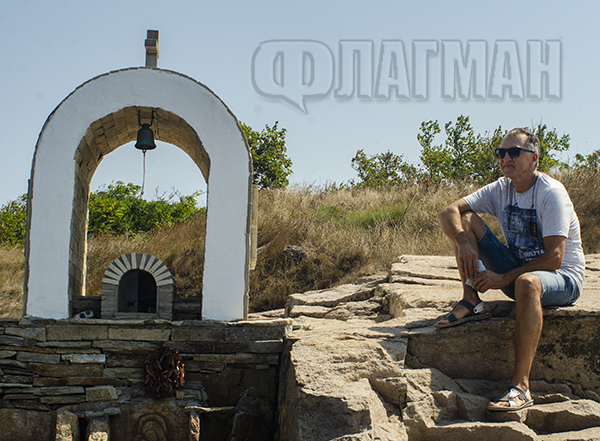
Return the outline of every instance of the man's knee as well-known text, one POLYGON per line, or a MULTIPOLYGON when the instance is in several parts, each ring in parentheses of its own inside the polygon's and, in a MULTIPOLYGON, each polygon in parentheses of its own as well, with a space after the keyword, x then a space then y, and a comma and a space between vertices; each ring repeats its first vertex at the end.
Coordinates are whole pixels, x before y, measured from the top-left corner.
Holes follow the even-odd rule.
POLYGON ((537 276, 532 273, 524 273, 517 278, 515 282, 515 299, 517 302, 521 300, 540 300, 542 293, 542 285, 540 280, 537 276))
POLYGON ((472 231, 475 235, 479 241, 483 236, 485 231, 484 224, 482 220, 475 212, 471 211, 466 211, 461 214, 462 227, 464 231, 472 231))

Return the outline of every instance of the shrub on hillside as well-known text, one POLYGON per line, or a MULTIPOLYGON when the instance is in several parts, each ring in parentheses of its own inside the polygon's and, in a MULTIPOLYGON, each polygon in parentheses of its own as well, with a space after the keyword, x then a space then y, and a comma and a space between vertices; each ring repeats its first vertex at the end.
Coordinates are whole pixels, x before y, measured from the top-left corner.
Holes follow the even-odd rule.
MULTIPOLYGON (((416 165, 405 162, 403 157, 390 152, 380 153, 367 157, 363 150, 359 150, 351 162, 352 167, 357 171, 359 180, 349 182, 349 186, 359 188, 373 188, 394 187, 416 183, 454 186, 461 182, 469 182, 480 186, 492 182, 502 176, 494 153, 508 131, 498 127, 491 133, 476 134, 467 117, 461 114, 454 123, 450 121, 444 125, 445 139, 440 145, 434 142, 437 135, 441 133, 438 121, 427 121, 422 123, 417 138, 421 146, 420 164, 416 165)), ((540 123, 532 129, 540 141, 539 171, 546 172, 559 168, 569 168, 567 164, 560 162, 556 157, 556 152, 563 152, 569 150, 570 136, 566 135, 559 136, 555 128, 551 130, 544 124, 540 123)), ((590 155, 585 158, 578 154, 578 164, 584 165, 598 162, 597 157, 590 155)))
POLYGON ((292 172, 292 161, 287 155, 285 143, 286 128, 278 129, 278 121, 272 126, 265 125, 265 128, 260 132, 255 131, 244 123, 240 123, 249 145, 252 157, 253 165, 253 183, 259 186, 260 189, 272 189, 285 187, 289 184, 288 177, 292 172))
MULTIPOLYGON (((437 121, 423 122, 417 137, 422 148, 420 158, 424 167, 423 176, 437 183, 453 184, 457 181, 470 181, 482 186, 498 179, 501 175, 497 160, 494 154, 508 131, 504 130, 500 126, 491 133, 475 134, 468 117, 462 115, 457 118, 456 123, 449 122, 444 125, 446 137, 444 144, 434 145, 433 140, 436 134, 441 132, 437 121)), ((549 130, 546 124, 540 123, 530 130, 538 137, 540 144, 540 152, 538 169, 543 172, 548 172, 559 166, 567 166, 555 158, 556 152, 563 152, 569 150, 570 140, 569 135, 559 136, 556 129, 549 130)))
POLYGON ((150 202, 140 197, 141 187, 130 183, 124 184, 121 180, 90 194, 89 209, 88 234, 95 234, 100 233, 129 234, 146 233, 165 227, 169 227, 189 219, 200 211, 196 206, 196 198, 200 193, 187 196, 183 196, 175 192, 168 198, 160 195, 150 202))
MULTIPOLYGON (((95 234, 105 233, 134 235, 140 233, 146 233, 186 221, 206 209, 196 207, 196 199, 200 194, 199 192, 186 196, 182 196, 176 191, 167 198, 159 196, 150 202, 140 198, 141 187, 130 183, 126 184, 119 181, 90 194, 89 209, 88 234, 95 234)), ((0 207, 0 244, 17 245, 22 245, 24 241, 26 228, 27 194, 0 207)))
POLYGON ((368 158, 363 149, 359 150, 351 161, 352 168, 358 173, 359 182, 350 181, 350 185, 357 188, 365 188, 376 189, 390 187, 396 187, 408 184, 413 184, 417 182, 419 178, 419 172, 416 167, 406 162, 402 155, 397 155, 389 151, 385 153, 379 153, 368 158))
POLYGON ((26 194, 0 207, 0 244, 7 244, 13 246, 22 244, 25 238, 26 224, 27 195, 26 194))

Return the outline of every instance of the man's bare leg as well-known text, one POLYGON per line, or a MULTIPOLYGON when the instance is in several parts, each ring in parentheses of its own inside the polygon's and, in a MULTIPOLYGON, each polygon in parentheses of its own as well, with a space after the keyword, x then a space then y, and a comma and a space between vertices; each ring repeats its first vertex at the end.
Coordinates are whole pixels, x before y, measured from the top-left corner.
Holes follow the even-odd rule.
MULTIPOLYGON (((483 222, 478 215, 471 211, 467 211, 462 214, 461 218, 463 228, 471 244, 476 251, 479 252, 478 244, 478 240, 482 238, 485 231, 483 222)), ((477 291, 468 285, 465 284, 466 278, 459 267, 459 272, 463 287, 463 299, 474 305, 480 304, 481 300, 477 291)), ((456 305, 452 312, 458 320, 464 317, 469 313, 468 309, 461 305, 456 305)), ((448 323, 448 320, 444 318, 437 323, 442 324, 448 323)), ((455 246, 455 255, 457 258, 457 250, 455 246)))
MULTIPOLYGON (((515 368, 511 379, 510 386, 516 386, 525 392, 529 390, 529 378, 532 365, 541 334, 543 323, 543 315, 541 303, 542 287, 539 278, 530 273, 525 273, 516 280, 515 287, 516 312, 515 333, 515 368)), ((508 402, 490 402, 491 406, 508 406, 508 402)), ((522 400, 516 397, 517 405, 522 404, 522 400)))

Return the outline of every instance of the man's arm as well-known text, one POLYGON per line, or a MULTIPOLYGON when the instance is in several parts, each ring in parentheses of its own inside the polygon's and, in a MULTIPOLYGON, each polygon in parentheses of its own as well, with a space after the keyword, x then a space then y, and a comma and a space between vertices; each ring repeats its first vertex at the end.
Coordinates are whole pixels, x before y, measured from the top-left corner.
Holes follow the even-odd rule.
POLYGON ((491 271, 484 271, 476 275, 473 280, 473 286, 480 292, 484 292, 490 289, 500 289, 515 283, 516 279, 522 274, 538 270, 551 271, 561 268, 565 250, 565 236, 548 236, 543 238, 545 250, 543 254, 530 261, 524 265, 504 274, 498 274, 491 271))
POLYGON ((471 242, 463 228, 462 221, 462 214, 472 210, 464 199, 460 199, 447 207, 438 214, 442 231, 455 245, 457 263, 460 273, 464 275, 466 279, 473 278, 478 270, 478 250, 471 242))

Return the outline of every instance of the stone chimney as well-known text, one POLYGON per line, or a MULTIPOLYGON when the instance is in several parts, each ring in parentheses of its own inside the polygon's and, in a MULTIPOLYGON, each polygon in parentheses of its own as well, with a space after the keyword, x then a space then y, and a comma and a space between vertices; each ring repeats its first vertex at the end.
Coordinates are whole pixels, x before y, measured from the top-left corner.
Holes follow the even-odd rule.
POLYGON ((159 56, 158 46, 159 32, 158 30, 147 30, 147 37, 145 41, 146 59, 145 66, 155 68, 157 67, 157 63, 159 56))

